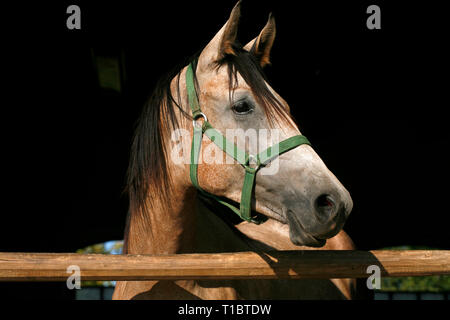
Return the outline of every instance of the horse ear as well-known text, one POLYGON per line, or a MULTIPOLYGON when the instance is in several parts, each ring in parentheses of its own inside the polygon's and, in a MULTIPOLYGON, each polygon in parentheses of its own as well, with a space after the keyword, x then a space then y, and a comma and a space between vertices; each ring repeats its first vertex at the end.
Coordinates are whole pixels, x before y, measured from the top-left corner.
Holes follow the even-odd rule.
POLYGON ((229 18, 227 22, 214 37, 204 49, 201 53, 199 57, 199 67, 203 69, 210 66, 212 62, 213 63, 222 59, 228 54, 235 55, 236 53, 234 52, 233 45, 237 36, 238 27, 240 15, 241 7, 241 0, 239 0, 232 10, 229 18))
POLYGON ((270 52, 274 42, 276 33, 276 29, 275 20, 274 16, 270 12, 268 20, 265 26, 261 32, 258 37, 249 42, 244 48, 246 50, 253 54, 258 60, 262 68, 263 67, 270 63, 270 52))

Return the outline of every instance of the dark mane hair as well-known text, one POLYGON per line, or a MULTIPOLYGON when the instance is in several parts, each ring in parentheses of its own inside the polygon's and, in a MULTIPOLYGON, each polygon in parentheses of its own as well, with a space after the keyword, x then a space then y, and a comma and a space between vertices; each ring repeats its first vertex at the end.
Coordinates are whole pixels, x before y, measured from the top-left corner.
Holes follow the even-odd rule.
MULTIPOLYGON (((197 63, 199 52, 159 80, 152 94, 145 105, 138 121, 131 149, 131 153, 127 177, 127 191, 129 195, 130 205, 130 215, 137 211, 145 212, 149 198, 150 186, 158 187, 157 196, 165 203, 170 204, 169 198, 170 194, 170 177, 167 168, 167 152, 164 139, 166 128, 162 127, 160 120, 163 116, 173 129, 178 127, 175 111, 177 107, 187 118, 192 118, 190 114, 186 113, 181 106, 181 99, 179 81, 182 68, 191 62, 197 63), (177 84, 177 102, 171 92, 171 81, 176 77, 177 84)), ((290 115, 281 102, 277 100, 265 83, 267 80, 259 63, 254 56, 237 44, 233 46, 235 54, 228 54, 221 60, 216 62, 217 69, 225 65, 228 69, 230 96, 232 102, 232 93, 237 86, 238 72, 250 87, 257 101, 264 109, 271 125, 279 118, 289 119, 290 115)), ((198 91, 198 83, 194 73, 196 86, 198 91)), ((185 105, 185 110, 190 110, 185 105)))
POLYGON ((175 107, 188 117, 192 117, 185 112, 181 106, 181 98, 179 82, 182 68, 191 62, 197 60, 199 52, 193 56, 179 64, 158 80, 154 89, 144 106, 141 114, 137 122, 130 152, 130 159, 127 174, 126 192, 128 193, 130 205, 129 212, 144 211, 148 209, 146 205, 148 198, 149 187, 152 185, 160 186, 162 199, 166 201, 168 197, 169 183, 169 173, 167 170, 167 153, 164 138, 165 130, 160 121, 163 116, 168 123, 168 127, 177 128, 178 124, 175 111, 175 107), (178 101, 175 101, 171 91, 171 82, 176 77, 178 101))

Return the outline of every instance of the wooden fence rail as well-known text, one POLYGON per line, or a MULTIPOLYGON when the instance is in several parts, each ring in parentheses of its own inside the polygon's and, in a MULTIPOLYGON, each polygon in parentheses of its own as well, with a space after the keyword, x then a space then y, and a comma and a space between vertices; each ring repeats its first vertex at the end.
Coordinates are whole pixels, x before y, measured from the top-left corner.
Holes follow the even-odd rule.
POLYGON ((418 276, 444 274, 450 274, 450 250, 413 250, 337 251, 307 250, 308 251, 280 251, 263 253, 247 252, 203 254, 149 255, 119 255, 56 253, 0 253, 0 281, 65 281, 73 272, 67 269, 73 265, 78 266, 81 272, 81 280, 166 280, 189 279, 257 279, 340 278, 367 278, 370 274, 366 273, 369 265, 380 266, 381 276, 418 276))

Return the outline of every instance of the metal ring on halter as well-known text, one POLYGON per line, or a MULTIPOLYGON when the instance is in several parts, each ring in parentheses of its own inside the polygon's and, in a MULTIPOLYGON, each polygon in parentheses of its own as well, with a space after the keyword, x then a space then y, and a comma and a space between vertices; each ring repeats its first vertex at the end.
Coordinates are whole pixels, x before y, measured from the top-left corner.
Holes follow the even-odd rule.
POLYGON ((252 159, 254 161, 255 167, 251 167, 252 169, 257 170, 258 170, 260 166, 260 162, 258 157, 251 154, 249 154, 247 164, 248 162, 248 166, 250 167, 251 161, 252 159))
POLYGON ((206 122, 208 121, 207 117, 204 113, 200 112, 195 118, 193 118, 192 124, 193 122, 193 127, 196 127, 196 121, 199 117, 203 117, 205 123, 206 122))

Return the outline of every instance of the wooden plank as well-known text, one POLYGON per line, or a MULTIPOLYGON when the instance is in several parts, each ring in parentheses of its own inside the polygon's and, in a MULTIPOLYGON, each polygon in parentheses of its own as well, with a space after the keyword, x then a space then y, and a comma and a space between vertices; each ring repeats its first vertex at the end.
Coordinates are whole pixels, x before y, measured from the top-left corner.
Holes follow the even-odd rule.
POLYGON ((309 250, 307 251, 280 251, 263 253, 247 252, 203 254, 149 255, 116 255, 57 253, 0 253, 0 281, 66 281, 72 272, 67 273, 67 268, 72 265, 79 266, 81 273, 81 280, 166 280, 189 279, 282 279, 317 278, 368 278, 367 268, 371 265, 379 265, 382 276, 418 276, 444 274, 450 274, 450 250, 436 250, 346 251, 335 251, 309 250))

